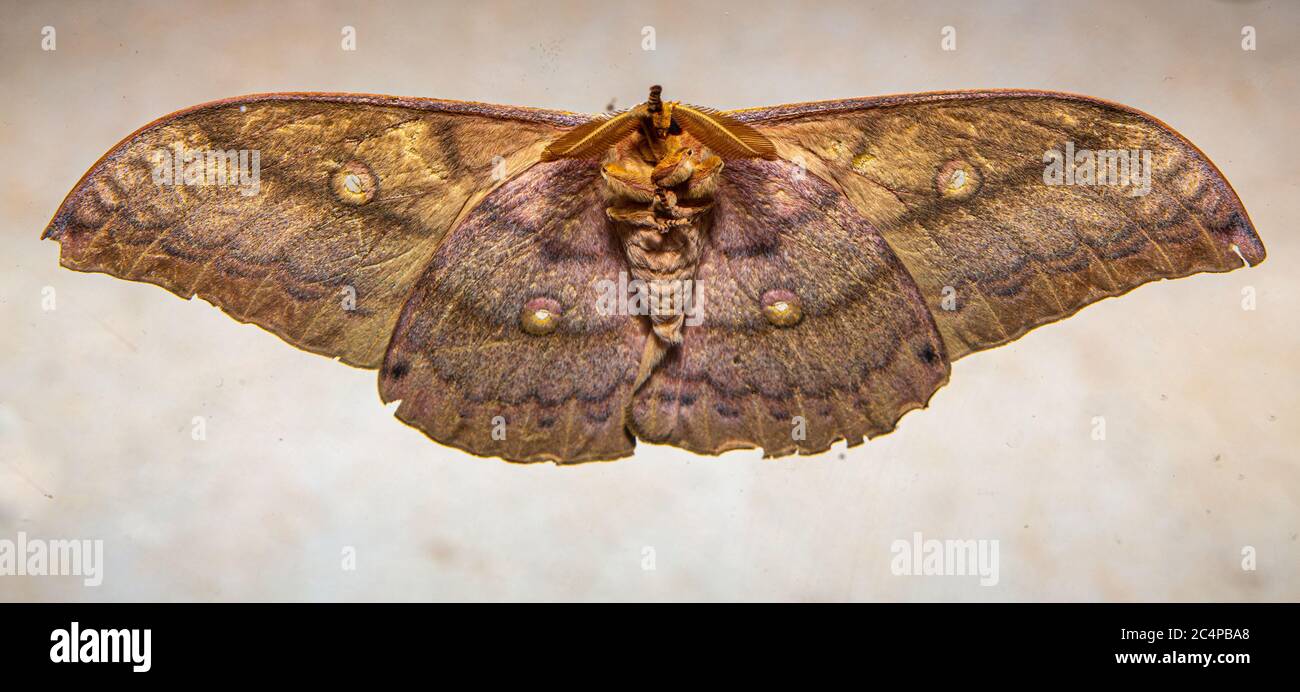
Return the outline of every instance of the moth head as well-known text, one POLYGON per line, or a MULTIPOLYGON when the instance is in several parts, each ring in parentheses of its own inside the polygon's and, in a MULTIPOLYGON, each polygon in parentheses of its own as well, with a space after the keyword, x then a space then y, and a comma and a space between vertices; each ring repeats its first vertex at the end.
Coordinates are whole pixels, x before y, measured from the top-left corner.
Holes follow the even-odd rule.
POLYGON ((647 126, 654 134, 657 139, 662 140, 669 136, 681 133, 681 129, 674 121, 673 112, 677 102, 664 102, 661 98, 662 88, 659 84, 650 87, 649 97, 645 104, 647 126))
POLYGON ((662 105, 661 110, 650 114, 650 124, 657 138, 661 140, 666 139, 669 135, 681 134, 681 129, 673 118, 673 112, 676 105, 674 102, 667 102, 662 105))
MULTIPOLYGON (((752 158, 777 159, 777 154, 773 143, 761 132, 727 114, 712 110, 661 100, 661 86, 651 86, 649 98, 646 102, 619 114, 595 117, 573 128, 554 139, 541 154, 541 161, 550 161, 566 158, 600 158, 611 148, 640 129, 657 147, 670 137, 688 133, 718 156, 725 158, 752 158)), ((656 159, 665 155, 656 149, 656 159)))

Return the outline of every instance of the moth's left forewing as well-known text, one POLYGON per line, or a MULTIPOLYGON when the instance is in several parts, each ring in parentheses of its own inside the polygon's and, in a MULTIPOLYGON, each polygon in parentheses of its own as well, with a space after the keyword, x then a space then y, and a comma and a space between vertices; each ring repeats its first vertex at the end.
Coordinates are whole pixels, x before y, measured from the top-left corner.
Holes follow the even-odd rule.
POLYGON ((62 266, 156 284, 188 299, 197 294, 237 319, 262 326, 296 346, 362 367, 378 367, 400 309, 443 237, 494 188, 537 163, 547 143, 586 118, 555 112, 449 101, 342 94, 264 94, 208 103, 167 116, 127 137, 90 169, 63 202, 44 234, 60 243, 62 266))
POLYGON ((839 188, 896 251, 919 286, 954 358, 1015 339, 1033 327, 1065 317, 1083 306, 1153 280, 1229 270, 1262 261, 1266 253, 1238 197, 1216 167, 1191 143, 1152 116, 1096 99, 1044 92, 953 92, 795 105, 730 113, 772 138, 780 155, 839 188), (1066 156, 1076 164, 1068 173, 1066 156))

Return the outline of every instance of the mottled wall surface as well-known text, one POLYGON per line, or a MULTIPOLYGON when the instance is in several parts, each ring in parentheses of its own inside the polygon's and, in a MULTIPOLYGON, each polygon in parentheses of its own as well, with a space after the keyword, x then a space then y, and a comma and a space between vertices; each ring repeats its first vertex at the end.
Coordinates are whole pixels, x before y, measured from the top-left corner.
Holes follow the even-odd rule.
POLYGON ((1300 5, 1288 2, 1169 2, 616 3, 171 3, 5 3, 0 28, 0 157, 0 537, 103 539, 104 585, 88 589, 77 577, 0 577, 0 600, 478 599, 1289 600, 1300 598, 1300 408, 1296 386, 1300 362, 1296 115, 1300 88, 1300 5), (570 468, 513 466, 443 448, 396 421, 377 399, 375 375, 295 350, 263 330, 234 322, 203 301, 184 302, 155 287, 58 269, 58 245, 37 238, 66 192, 101 154, 131 130, 175 109, 222 97, 276 90, 359 91, 591 111, 638 102, 651 82, 665 85, 665 96, 720 108, 952 88, 1029 87, 1085 93, 1132 105, 1169 122, 1209 154, 1240 193, 1271 255, 1258 269, 1151 284, 955 365, 951 383, 888 437, 812 458, 762 460, 755 451, 708 458, 646 445, 631 460, 570 468), (891 542, 923 537, 999 540, 999 583, 981 587, 975 577, 894 577, 891 542), (357 28, 357 51, 340 50, 343 26, 357 28), (939 49, 944 26, 956 27, 957 51, 939 49), (1257 29, 1257 50, 1242 50, 1242 26, 1257 29), (43 26, 56 27, 56 51, 41 50, 43 26), (206 418, 207 440, 192 440, 191 421, 206 418), (655 27, 656 51, 641 49, 645 26, 655 27), (1255 549, 1257 570, 1241 569, 1246 546, 1255 549), (1106 440, 1091 439, 1098 416, 1106 418, 1106 440), (348 546, 356 550, 356 570, 340 568, 348 546), (1256 297, 1256 310, 1243 310, 1243 291, 1256 297))

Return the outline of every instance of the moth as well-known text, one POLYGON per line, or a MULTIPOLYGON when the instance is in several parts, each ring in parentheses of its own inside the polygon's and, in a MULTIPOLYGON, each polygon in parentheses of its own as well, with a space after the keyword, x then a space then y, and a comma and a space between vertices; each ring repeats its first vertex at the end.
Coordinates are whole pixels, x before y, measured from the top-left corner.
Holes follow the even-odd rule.
POLYGON ((442 444, 509 461, 573 463, 627 457, 640 439, 709 455, 759 446, 767 456, 815 453, 886 433, 948 381, 950 363, 1150 281, 1259 264, 1266 254, 1239 198, 1207 156, 1171 128, 1140 111, 1093 98, 1043 91, 961 91, 817 102, 723 112, 664 100, 656 85, 645 104, 602 116, 454 101, 349 94, 277 93, 212 102, 164 117, 124 139, 91 168, 64 201, 42 236, 61 243, 61 266, 156 284, 188 299, 196 295, 302 349, 379 371, 379 397, 400 402, 395 415, 442 444))

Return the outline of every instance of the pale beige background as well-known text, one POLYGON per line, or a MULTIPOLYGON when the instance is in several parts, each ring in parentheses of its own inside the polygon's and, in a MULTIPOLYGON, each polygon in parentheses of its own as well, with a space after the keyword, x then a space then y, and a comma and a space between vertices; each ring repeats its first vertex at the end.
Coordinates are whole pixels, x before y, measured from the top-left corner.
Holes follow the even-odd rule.
POLYGON ((1297 297, 1297 114, 1300 3, 1278 2, 773 3, 221 3, 4 3, 0 25, 0 81, 0 536, 104 539, 108 563, 103 587, 83 588, 79 579, 0 577, 0 600, 429 599, 1295 600, 1300 597, 1300 492, 1297 297), (125 134, 169 111, 221 97, 275 90, 360 91, 591 111, 636 103, 651 83, 664 83, 667 97, 724 108, 898 92, 985 87, 1049 88, 1101 96, 1149 111, 1178 128, 1211 156, 1239 191, 1270 252, 1261 268, 1145 286, 1001 348, 962 360, 928 410, 907 415, 897 432, 845 453, 764 462, 755 451, 708 459, 670 448, 643 447, 632 460, 570 468, 513 466, 440 447, 393 419, 377 399, 375 375, 290 348, 268 332, 236 323, 203 301, 181 301, 157 287, 58 269, 56 243, 37 241, 43 226, 83 171, 125 134), (971 577, 894 577, 889 544, 916 531, 929 537, 999 539, 1001 582, 984 589, 971 577), (1242 25, 1258 28, 1258 51, 1240 49, 1242 25), (342 26, 356 26, 359 50, 340 50, 342 26), (958 51, 939 50, 944 25, 957 27, 958 51), (192 417, 208 418, 208 440, 190 440, 192 417), (41 27, 57 29, 57 51, 40 50, 41 27), (1106 416, 1108 440, 1090 440, 1093 416, 1106 416), (1240 569, 1242 547, 1257 549, 1258 570, 1240 569), (641 50, 643 25, 657 29, 657 51, 641 50), (345 545, 357 550, 357 570, 339 568, 345 545), (1242 289, 1257 291, 1258 310, 1242 310, 1242 289), (40 307, 44 287, 56 290, 57 310, 40 307), (642 570, 646 547, 654 549, 656 570, 642 570))

